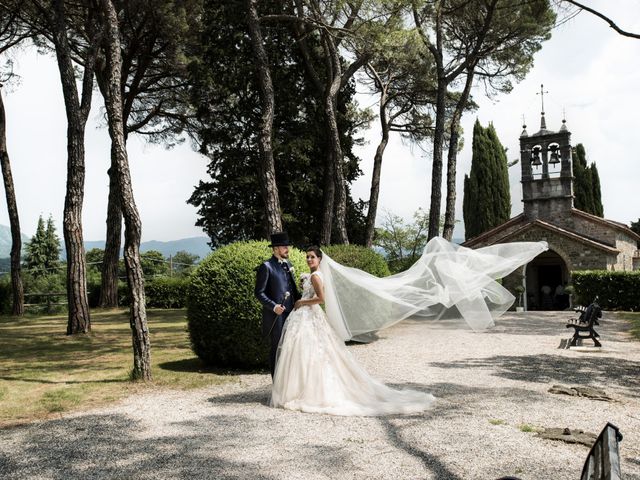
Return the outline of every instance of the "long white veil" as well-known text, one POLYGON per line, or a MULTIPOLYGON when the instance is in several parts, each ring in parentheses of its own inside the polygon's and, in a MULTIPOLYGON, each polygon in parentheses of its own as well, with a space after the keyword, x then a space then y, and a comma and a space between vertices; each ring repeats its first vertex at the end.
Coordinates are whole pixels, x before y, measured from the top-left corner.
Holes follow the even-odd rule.
POLYGON ((499 244, 474 250, 451 243, 437 236, 428 242, 420 259, 407 270, 389 277, 379 278, 357 269, 341 265, 324 254, 320 265, 325 291, 325 307, 328 319, 335 331, 345 340, 388 327, 406 318, 437 319, 446 314, 453 314, 464 319, 473 330, 482 330, 494 325, 494 319, 503 314, 513 303, 515 297, 496 281, 530 261, 548 248, 547 242, 522 242, 499 244))

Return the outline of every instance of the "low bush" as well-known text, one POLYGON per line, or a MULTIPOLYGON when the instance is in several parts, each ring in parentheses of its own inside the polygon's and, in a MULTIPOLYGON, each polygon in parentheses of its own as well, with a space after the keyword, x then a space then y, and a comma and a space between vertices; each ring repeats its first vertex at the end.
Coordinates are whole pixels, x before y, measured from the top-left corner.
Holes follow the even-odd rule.
MULTIPOLYGON (((268 340, 263 338, 261 327, 262 317, 260 304, 254 296, 256 273, 257 267, 271 256, 271 250, 266 242, 237 242, 218 249, 205 258, 198 266, 191 277, 191 281, 187 289, 187 319, 192 348, 196 355, 208 365, 245 368, 267 367, 268 363, 268 340)), ((290 247, 290 260, 295 270, 296 277, 302 272, 307 271, 304 252, 290 247)))

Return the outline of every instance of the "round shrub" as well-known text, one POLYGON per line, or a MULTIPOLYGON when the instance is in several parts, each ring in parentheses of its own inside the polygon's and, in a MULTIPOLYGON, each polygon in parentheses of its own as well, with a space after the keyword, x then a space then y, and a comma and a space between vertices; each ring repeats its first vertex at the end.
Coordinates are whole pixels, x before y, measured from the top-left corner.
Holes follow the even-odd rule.
MULTIPOLYGON (((271 249, 265 241, 259 242, 253 241, 235 243, 218 249, 206 257, 193 272, 187 291, 187 315, 189 332, 192 348, 196 355, 208 365, 245 368, 266 367, 268 363, 269 344, 262 336, 262 307, 254 296, 256 273, 257 267, 271 256, 271 249)), ((304 252, 290 247, 290 261, 294 267, 296 280, 300 273, 307 271, 304 252)))
POLYGON ((390 270, 383 256, 369 248, 357 245, 330 245, 322 248, 323 252, 325 252, 335 261, 343 265, 360 269, 378 277, 384 277, 390 275, 390 270))

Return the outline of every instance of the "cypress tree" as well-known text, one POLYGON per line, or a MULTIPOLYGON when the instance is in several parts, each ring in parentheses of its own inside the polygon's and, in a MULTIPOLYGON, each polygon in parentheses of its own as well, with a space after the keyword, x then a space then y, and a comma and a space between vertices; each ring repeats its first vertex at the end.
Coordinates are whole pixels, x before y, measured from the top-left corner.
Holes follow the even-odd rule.
POLYGON ((474 232, 478 230, 478 227, 475 220, 477 218, 474 213, 474 206, 473 201, 477 196, 477 186, 475 182, 475 177, 471 177, 465 173, 463 188, 463 219, 465 227, 465 234, 466 238, 471 238, 470 232, 474 232))
POLYGON ((491 122, 486 132, 492 145, 493 162, 492 183, 494 187, 493 198, 495 208, 494 211, 492 228, 508 221, 511 215, 511 204, 508 168, 508 162, 505 149, 499 139, 492 123, 491 122))
POLYGON ((594 162, 589 165, 587 164, 585 147, 581 144, 577 144, 572 153, 574 180, 574 208, 602 217, 603 215, 603 208, 601 200, 601 195, 600 182, 598 172, 594 162))
POLYGON ((498 138, 493 125, 489 125, 485 130, 476 119, 473 134, 471 170, 469 176, 465 176, 463 206, 463 216, 465 224, 465 234, 467 239, 472 238, 509 220, 511 208, 506 153, 498 138))
POLYGON ((595 162, 590 165, 592 185, 592 189, 593 207, 594 209, 592 213, 600 217, 604 217, 603 207, 601 199, 601 189, 598 171, 595 162))

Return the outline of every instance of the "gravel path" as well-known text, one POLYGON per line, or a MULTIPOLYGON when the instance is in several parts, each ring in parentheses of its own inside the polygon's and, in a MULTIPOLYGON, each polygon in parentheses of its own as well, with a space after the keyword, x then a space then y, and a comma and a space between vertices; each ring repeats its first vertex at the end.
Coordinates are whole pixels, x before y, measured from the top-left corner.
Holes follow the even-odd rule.
POLYGON ((624 322, 606 314, 599 331, 605 348, 599 353, 562 350, 557 347, 569 333, 563 326, 568 314, 538 312, 505 315, 492 332, 477 334, 464 330, 439 329, 407 321, 383 332, 376 343, 349 347, 370 373, 393 385, 429 391, 439 398, 435 408, 421 415, 376 418, 338 417, 291 412, 267 407, 271 379, 266 374, 242 375, 240 381, 195 391, 164 391, 133 396, 112 406, 0 431, 0 479, 91 479, 95 478, 140 479, 222 478, 277 479, 491 479, 512 474, 524 479, 578 479, 588 447, 543 439, 519 427, 524 424, 539 427, 566 427, 598 433, 608 420, 619 427, 625 438, 620 444, 623 479, 640 480, 640 342, 630 342, 624 322), (553 384, 589 385, 604 389, 615 401, 607 402, 547 393, 553 384))

